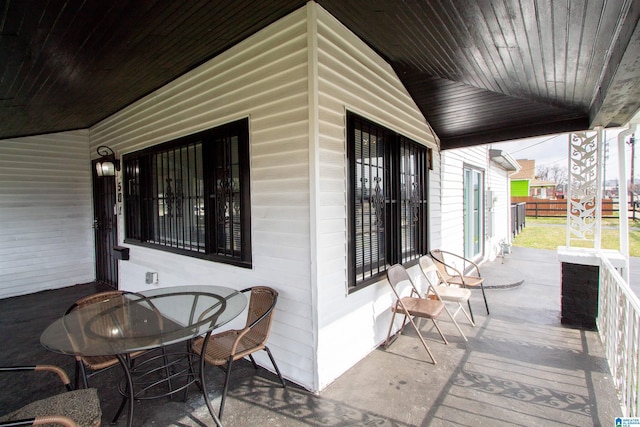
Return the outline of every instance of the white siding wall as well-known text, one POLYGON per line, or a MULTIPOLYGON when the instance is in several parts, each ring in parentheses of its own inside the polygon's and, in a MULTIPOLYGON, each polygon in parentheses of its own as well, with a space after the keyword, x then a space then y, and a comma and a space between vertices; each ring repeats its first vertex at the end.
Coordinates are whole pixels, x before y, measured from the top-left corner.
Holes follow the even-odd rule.
MULTIPOLYGON (((0 142, 0 272, 5 295, 93 280, 93 235, 91 227, 91 189, 90 158, 98 145, 109 145, 118 156, 245 117, 250 118, 253 269, 240 268, 128 244, 131 260, 120 262, 120 288, 137 291, 155 286, 144 284, 145 272, 157 272, 160 287, 190 284, 217 284, 240 288, 261 284, 275 287, 280 294, 269 344, 285 377, 318 392, 365 356, 385 338, 391 300, 388 285, 383 281, 349 295, 347 291, 346 110, 353 111, 434 149, 434 170, 430 175, 430 241, 440 243, 440 178, 436 137, 389 65, 317 4, 313 2, 86 131, 0 142)), ((124 240, 123 217, 119 216, 119 243, 124 240)), ((265 357, 258 360, 270 368, 265 357)))
POLYGON ((430 171, 429 180, 430 203, 429 212, 429 249, 441 248, 443 239, 442 226, 444 220, 442 210, 442 204, 443 194, 441 177, 442 159, 441 154, 439 150, 433 150, 433 170, 430 171))
MULTIPOLYGON (((436 148, 435 138, 424 118, 389 65, 323 9, 311 2, 317 13, 317 51, 319 151, 314 167, 318 178, 316 185, 317 221, 318 375, 318 383, 320 390, 353 365, 384 340, 390 317, 390 289, 384 281, 347 295, 347 266, 346 137, 346 110, 352 111, 431 147, 436 148)), ((431 209, 438 208, 433 203, 431 209)))
MULTIPOLYGON (((510 181, 508 177, 509 173, 493 161, 489 161, 489 167, 487 175, 486 184, 487 189, 492 191, 494 196, 493 213, 493 235, 489 237, 486 243, 485 253, 485 257, 490 260, 494 260, 500 251, 500 242, 510 243, 512 239, 511 226, 510 181)), ((488 151, 491 146, 487 146, 488 151)))
POLYGON ((464 185, 463 168, 466 164, 483 172, 485 181, 485 189, 486 191, 487 147, 481 146, 454 150, 447 150, 442 153, 442 163, 441 167, 442 181, 442 231, 443 241, 440 249, 462 255, 464 251, 464 185))
POLYGON ((509 184, 507 172, 489 159, 489 145, 483 145, 469 148, 457 149, 443 151, 441 156, 442 196, 442 242, 441 249, 462 255, 464 251, 464 202, 463 198, 464 186, 463 167, 470 166, 483 172, 485 199, 488 191, 492 191, 494 196, 494 202, 493 212, 489 212, 485 203, 484 210, 485 216, 483 260, 493 260, 496 256, 499 243, 504 239, 510 242, 510 218, 509 184), (488 234, 492 228, 492 237, 488 234))
MULTIPOLYGON (((463 175, 464 157, 452 150, 446 150, 441 153, 441 209, 442 213, 441 230, 442 239, 441 244, 433 247, 433 248, 445 250, 458 254, 464 254, 463 194, 464 196, 463 175)), ((476 157, 476 164, 479 162, 476 157)))
MULTIPOLYGON (((120 262, 120 284, 123 289, 140 290, 150 287, 144 283, 146 271, 158 272, 160 287, 190 284, 214 284, 242 288, 254 285, 271 285, 280 293, 269 345, 284 375, 294 381, 309 388, 314 388, 313 378, 315 354, 314 326, 310 279, 310 242, 307 23, 305 9, 301 9, 246 40, 224 53, 92 128, 91 141, 93 146, 107 144, 120 155, 245 117, 250 117, 251 190, 253 269, 246 269, 130 245, 130 261, 120 262)), ((270 367, 269 358, 262 358, 263 365, 270 367)), ((119 218, 122 242, 122 217, 119 218)))
POLYGON ((92 281, 95 277, 91 198, 91 168, 88 135, 88 131, 76 131, 0 141, 0 297, 15 296, 92 281))
MULTIPOLYGON (((346 169, 345 133, 346 109, 360 114, 431 147, 436 148, 435 138, 416 106, 388 64, 315 3, 309 3, 307 7, 296 12, 216 58, 91 129, 91 145, 109 144, 120 155, 243 117, 250 116, 253 269, 249 270, 138 247, 131 245, 131 259, 120 264, 121 288, 135 290, 145 289, 144 276, 145 271, 159 272, 159 286, 213 283, 241 287, 253 284, 267 284, 279 290, 281 295, 269 344, 285 376, 313 390, 320 390, 357 362, 384 339, 389 318, 390 297, 386 284, 381 283, 347 296, 346 169)), ((430 209, 438 211, 439 205, 436 199, 430 209)))

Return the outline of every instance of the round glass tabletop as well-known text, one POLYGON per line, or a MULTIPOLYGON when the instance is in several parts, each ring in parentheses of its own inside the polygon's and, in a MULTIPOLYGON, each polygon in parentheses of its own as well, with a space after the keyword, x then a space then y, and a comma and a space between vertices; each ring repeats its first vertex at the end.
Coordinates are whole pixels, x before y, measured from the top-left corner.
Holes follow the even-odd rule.
POLYGON ((75 309, 54 322, 42 333, 40 340, 43 346, 50 350, 61 353, 90 356, 122 354, 164 346, 183 341, 202 335, 229 322, 236 317, 245 309, 247 302, 245 295, 234 289, 216 286, 182 286, 178 287, 159 288, 138 293, 127 292, 109 299, 75 309))

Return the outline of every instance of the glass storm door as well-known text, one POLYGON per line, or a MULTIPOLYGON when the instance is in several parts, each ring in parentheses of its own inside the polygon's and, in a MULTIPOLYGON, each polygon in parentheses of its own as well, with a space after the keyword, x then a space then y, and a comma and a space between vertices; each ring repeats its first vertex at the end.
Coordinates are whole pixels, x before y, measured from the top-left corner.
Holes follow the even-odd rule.
POLYGON ((465 258, 472 259, 481 254, 483 241, 482 235, 483 223, 482 210, 483 192, 483 179, 482 172, 469 168, 464 168, 464 254, 465 258))

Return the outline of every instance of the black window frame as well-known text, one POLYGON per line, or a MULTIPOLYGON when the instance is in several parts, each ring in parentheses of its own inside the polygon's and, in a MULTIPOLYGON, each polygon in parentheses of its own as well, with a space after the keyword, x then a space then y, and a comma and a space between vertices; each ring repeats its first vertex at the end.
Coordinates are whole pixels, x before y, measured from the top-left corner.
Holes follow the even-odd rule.
POLYGON ((249 131, 249 120, 246 118, 124 155, 123 160, 125 243, 143 246, 169 252, 248 268, 252 267, 249 131), (180 184, 180 195, 171 194, 167 197, 166 192, 178 192, 178 182, 173 190, 168 184, 160 191, 157 176, 165 173, 164 166, 168 162, 174 176, 184 176, 189 183, 180 184), (161 218, 172 212, 178 217, 178 206, 182 206, 182 219, 177 222, 172 235, 177 235, 182 239, 180 244, 165 238, 170 232, 163 228, 161 234, 157 231, 161 218))
POLYGON ((353 292, 379 281, 385 277, 387 268, 397 263, 409 266, 417 264, 419 257, 428 253, 429 228, 428 217, 429 173, 431 169, 432 153, 431 149, 385 127, 351 112, 347 112, 347 132, 348 268, 348 292, 353 292), (370 144, 362 142, 364 133, 376 141, 376 154, 372 155, 370 144), (384 255, 368 263, 364 261, 378 249, 378 253, 383 247, 384 255), (368 157, 362 152, 366 149, 370 149, 368 157), (415 228, 408 222, 418 222, 415 228), (405 173, 411 169, 416 173, 405 173), (411 181, 410 189, 405 185, 411 181), (357 131, 361 137, 358 141, 357 131))

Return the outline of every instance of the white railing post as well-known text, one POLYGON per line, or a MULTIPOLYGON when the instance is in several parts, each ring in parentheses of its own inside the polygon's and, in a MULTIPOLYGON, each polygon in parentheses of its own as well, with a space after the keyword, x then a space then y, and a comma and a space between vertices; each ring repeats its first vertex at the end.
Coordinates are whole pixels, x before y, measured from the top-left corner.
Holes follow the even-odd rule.
POLYGON ((604 347, 614 383, 621 400, 623 416, 630 417, 638 417, 640 410, 639 392, 640 380, 640 301, 616 268, 603 252, 599 250, 600 266, 599 303, 598 315, 596 321, 597 328, 604 347))
POLYGON ((603 128, 599 126, 600 127, 596 127, 597 135, 597 144, 596 155, 597 171, 595 179, 596 183, 596 209, 595 216, 596 222, 595 237, 594 241, 596 250, 601 249, 602 214, 602 206, 603 194, 602 190, 603 186, 603 166, 604 162, 603 158, 604 148, 604 133, 603 128))
MULTIPOLYGON (((629 228, 628 223, 629 219, 628 212, 628 191, 627 178, 628 174, 626 148, 626 138, 634 132, 634 128, 630 128, 623 131, 618 134, 618 159, 619 189, 618 193, 619 205, 619 229, 620 251, 627 261, 627 266, 623 275, 627 282, 629 281, 628 261, 629 257, 629 228)), ((633 127, 638 128, 637 125, 633 127)))

